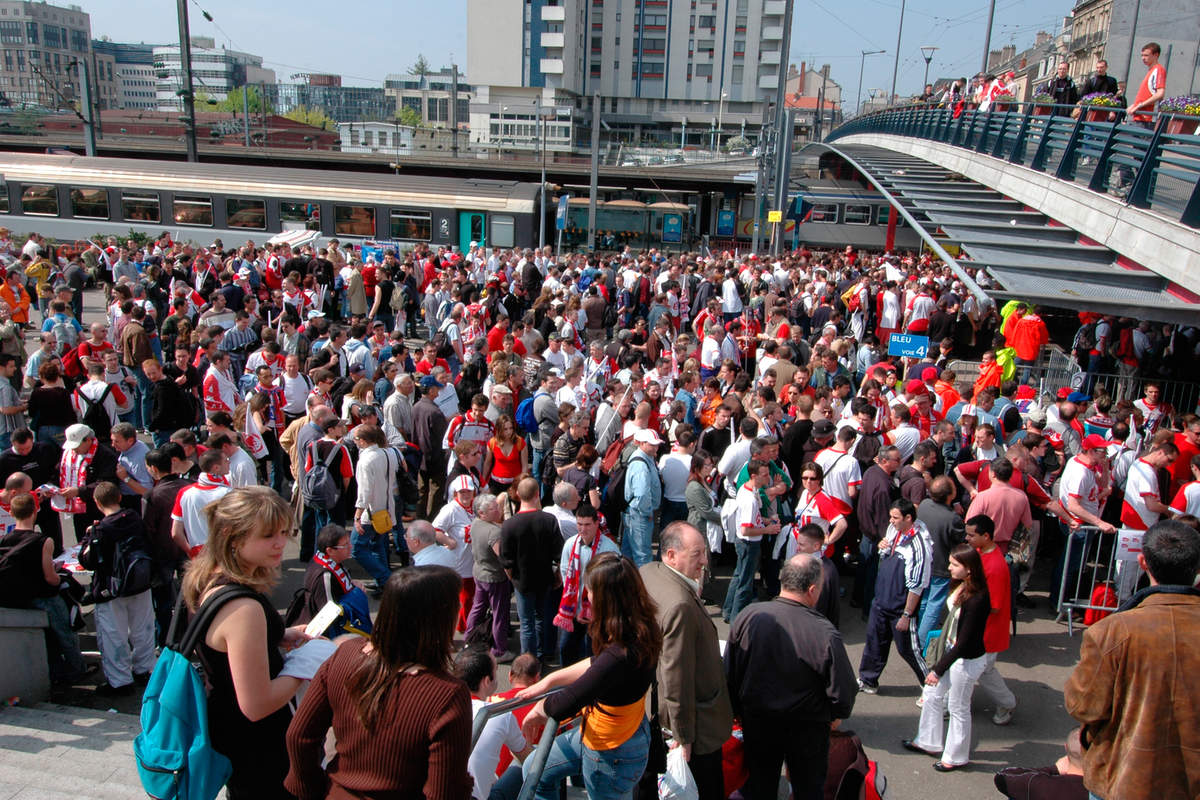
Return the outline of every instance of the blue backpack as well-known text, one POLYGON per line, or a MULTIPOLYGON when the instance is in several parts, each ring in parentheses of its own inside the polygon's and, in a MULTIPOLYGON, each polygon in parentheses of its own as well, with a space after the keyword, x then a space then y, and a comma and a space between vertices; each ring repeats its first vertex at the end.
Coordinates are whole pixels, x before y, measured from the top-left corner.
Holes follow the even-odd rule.
POLYGON ((140 779, 146 792, 157 800, 215 800, 233 771, 229 759, 213 749, 209 732, 207 698, 204 682, 190 657, 219 610, 227 602, 242 597, 258 597, 253 591, 243 586, 231 585, 220 589, 204 602, 188 626, 181 642, 175 639, 176 628, 183 614, 182 598, 177 604, 167 636, 167 646, 163 648, 144 693, 140 718, 142 730, 135 738, 133 748, 140 779))
POLYGON ((516 423, 521 432, 532 435, 539 434, 539 428, 534 409, 534 403, 537 396, 536 394, 523 400, 518 405, 514 417, 516 423))

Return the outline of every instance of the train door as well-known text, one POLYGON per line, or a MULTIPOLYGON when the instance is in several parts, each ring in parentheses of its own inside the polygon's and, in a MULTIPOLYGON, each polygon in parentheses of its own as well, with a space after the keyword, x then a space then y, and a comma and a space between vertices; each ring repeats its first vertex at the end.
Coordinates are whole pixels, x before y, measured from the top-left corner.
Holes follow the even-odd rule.
POLYGON ((472 242, 482 247, 487 245, 486 236, 486 216, 484 212, 460 211, 458 223, 458 244, 461 252, 467 253, 472 242))

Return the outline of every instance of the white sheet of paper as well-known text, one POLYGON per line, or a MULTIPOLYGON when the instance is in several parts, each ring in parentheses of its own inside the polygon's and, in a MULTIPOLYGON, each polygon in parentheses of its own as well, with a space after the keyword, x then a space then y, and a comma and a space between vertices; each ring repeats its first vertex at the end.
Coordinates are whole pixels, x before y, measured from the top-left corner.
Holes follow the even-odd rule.
POLYGON ((319 668, 336 650, 336 646, 333 642, 323 639, 313 639, 286 654, 283 668, 279 674, 283 676, 295 677, 304 680, 311 680, 319 668))
POLYGON ((1118 529, 1117 552, 1116 557, 1118 561, 1136 561, 1138 554, 1142 552, 1142 544, 1145 532, 1129 529, 1118 529))
POLYGON ((317 637, 322 635, 326 629, 336 621, 343 613, 341 607, 332 601, 328 601, 322 608, 312 619, 305 629, 305 634, 311 637, 317 637))

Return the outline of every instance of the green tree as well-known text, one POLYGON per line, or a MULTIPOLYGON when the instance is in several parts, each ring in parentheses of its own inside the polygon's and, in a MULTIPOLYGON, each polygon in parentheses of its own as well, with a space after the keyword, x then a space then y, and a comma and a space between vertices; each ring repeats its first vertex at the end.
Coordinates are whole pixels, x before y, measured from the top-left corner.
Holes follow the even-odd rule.
POLYGON ((216 110, 238 114, 243 113, 243 94, 245 95, 250 113, 258 114, 264 111, 269 114, 273 113, 273 109, 256 86, 238 87, 229 91, 225 100, 219 103, 216 110))
POLYGON ((417 58, 409 70, 410 74, 419 76, 423 76, 431 72, 432 70, 430 65, 423 54, 418 54, 417 58))
POLYGON ((205 91, 196 91, 194 94, 194 106, 197 112, 218 110, 218 101, 205 91))
POLYGON ((415 128, 422 127, 424 123, 420 113, 411 107, 404 106, 399 109, 395 119, 402 125, 415 128))
POLYGON ((304 124, 328 130, 336 130, 336 123, 321 108, 312 108, 305 106, 298 106, 282 116, 286 118, 304 124))

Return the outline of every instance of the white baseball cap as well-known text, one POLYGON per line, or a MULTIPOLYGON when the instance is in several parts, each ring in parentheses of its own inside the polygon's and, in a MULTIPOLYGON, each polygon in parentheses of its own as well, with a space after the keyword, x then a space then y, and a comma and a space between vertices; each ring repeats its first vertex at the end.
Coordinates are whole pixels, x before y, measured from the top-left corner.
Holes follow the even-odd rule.
POLYGON ((455 494, 462 491, 477 491, 477 484, 474 478, 469 475, 464 474, 456 478, 451 485, 452 491, 455 494))
POLYGON ((634 436, 634 441, 638 443, 645 443, 655 445, 660 445, 664 442, 653 429, 640 429, 634 436))

